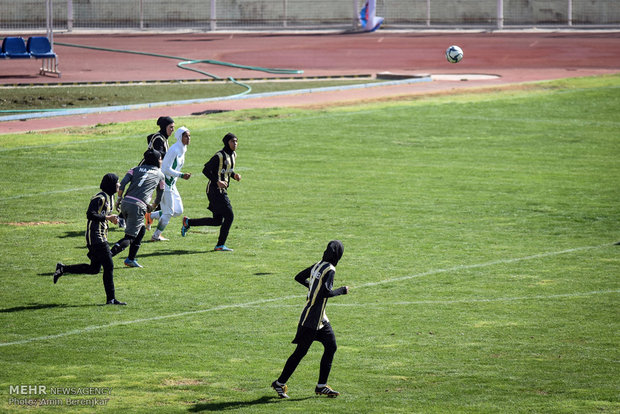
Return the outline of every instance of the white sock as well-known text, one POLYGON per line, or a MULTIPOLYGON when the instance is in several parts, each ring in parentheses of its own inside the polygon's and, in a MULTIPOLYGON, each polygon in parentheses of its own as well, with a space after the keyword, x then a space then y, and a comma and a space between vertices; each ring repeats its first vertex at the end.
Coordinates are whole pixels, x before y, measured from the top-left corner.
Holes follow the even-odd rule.
POLYGON ((152 238, 158 238, 161 234, 161 232, 158 228, 153 234, 152 238))

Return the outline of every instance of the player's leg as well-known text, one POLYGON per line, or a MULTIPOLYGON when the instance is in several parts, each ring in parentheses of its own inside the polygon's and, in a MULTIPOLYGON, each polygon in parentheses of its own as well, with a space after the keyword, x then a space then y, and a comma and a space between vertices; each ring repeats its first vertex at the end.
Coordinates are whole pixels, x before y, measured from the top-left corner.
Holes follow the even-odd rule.
POLYGON ((337 349, 336 338, 331 326, 328 322, 322 329, 317 332, 316 340, 322 343, 324 350, 320 364, 319 379, 314 392, 319 395, 326 395, 329 397, 337 397, 340 393, 328 387, 327 382, 331 369, 334 356, 337 349))
POLYGON ((65 274, 98 274, 101 268, 101 263, 93 253, 92 247, 89 247, 89 251, 87 255, 91 261, 89 264, 84 263, 80 264, 70 265, 65 265, 61 263, 57 263, 56 268, 54 275, 54 283, 56 283, 61 276, 65 274))
POLYGON ((218 214, 214 213, 213 217, 207 217, 194 219, 187 218, 187 228, 191 227, 202 226, 220 226, 223 221, 223 216, 218 214))
POLYGON ((145 226, 143 225, 138 232, 137 236, 135 237, 130 246, 128 256, 124 263, 127 267, 142 267, 136 260, 137 253, 141 246, 141 242, 146 232, 145 226))
POLYGON ((233 251, 230 249, 225 245, 231 227, 234 220, 234 215, 232 207, 229 200, 227 196, 224 196, 222 200, 217 207, 217 213, 223 217, 217 244, 216 245, 215 250, 220 251, 233 251))
MULTIPOLYGON (((139 209, 137 205, 123 202, 121 205, 121 212, 124 216, 126 220, 125 235, 112 246, 111 251, 112 256, 116 256, 130 245, 140 229, 136 228, 138 209, 139 209)), ((144 217, 142 217, 143 221, 144 217)))
POLYGON ((159 221, 156 229, 150 241, 165 241, 169 240, 160 235, 164 231, 170 220, 175 215, 175 204, 177 200, 178 191, 174 187, 171 189, 166 189, 164 192, 161 203, 161 209, 160 214, 152 213, 150 218, 155 219, 156 215, 159 221))
POLYGON ((218 193, 214 193, 210 194, 207 190, 207 197, 209 201, 208 209, 213 213, 213 217, 206 217, 194 219, 190 219, 189 217, 183 217, 181 232, 181 234, 184 238, 186 234, 190 227, 195 226, 220 226, 224 218, 216 213, 216 208, 213 207, 218 205, 218 200, 222 196, 218 193))
POLYGON ((113 273, 114 265, 110 249, 107 245, 98 248, 94 255, 103 268, 103 283, 106 294, 106 304, 124 305, 126 304, 115 299, 115 290, 113 278, 113 273))
MULTIPOLYGON (((138 264, 135 258, 140 247, 141 242, 146 230, 144 223, 146 210, 140 205, 127 203, 126 212, 127 222, 125 232, 125 237, 112 247, 112 253, 113 255, 117 254, 117 244, 121 250, 127 247, 127 241, 129 241, 129 246, 130 248, 128 257, 124 262, 125 265, 129 267, 143 267, 138 264)), ((123 210, 125 210, 125 204, 123 204, 123 210)))
POLYGON ((315 337, 316 331, 299 326, 293 343, 297 344, 296 348, 287 360, 281 374, 278 379, 271 384, 271 385, 281 398, 288 398, 286 383, 294 372, 301 361, 307 353, 315 337))

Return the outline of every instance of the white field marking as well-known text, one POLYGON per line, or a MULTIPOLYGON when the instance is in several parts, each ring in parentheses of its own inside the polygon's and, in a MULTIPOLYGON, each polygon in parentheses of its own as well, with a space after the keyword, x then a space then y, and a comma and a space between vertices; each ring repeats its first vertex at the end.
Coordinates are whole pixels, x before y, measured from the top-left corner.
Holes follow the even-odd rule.
MULTIPOLYGON (((57 334, 30 338, 12 342, 0 343, 0 347, 26 344, 32 342, 54 339, 119 326, 129 325, 167 319, 199 314, 227 309, 252 307, 257 305, 297 298, 302 298, 306 295, 293 295, 288 296, 235 304, 222 305, 211 308, 205 309, 158 316, 127 321, 114 322, 110 324, 89 326, 82 328, 57 334)), ((440 273, 492 266, 498 264, 503 264, 536 259, 609 246, 611 244, 604 244, 597 246, 591 246, 569 249, 561 251, 544 253, 518 258, 498 260, 479 264, 457 266, 445 269, 439 269, 417 274, 375 282, 363 284, 355 288, 371 287, 382 284, 397 282, 440 273)))
POLYGON ((569 298, 583 297, 596 295, 620 293, 620 290, 604 290, 602 291, 579 292, 562 294, 542 295, 498 298, 482 299, 467 299, 445 300, 432 300, 410 301, 402 301, 386 303, 333 303, 329 306, 345 307, 352 306, 375 307, 409 305, 417 305, 436 304, 443 305, 481 303, 504 302, 509 302, 535 300, 543 300, 569 298))
MULTIPOLYGON (((386 302, 378 303, 374 302, 368 303, 354 303, 330 302, 330 307, 373 307, 377 308, 394 306, 421 305, 435 304, 440 305, 466 304, 479 303, 508 302, 536 300, 545 300, 582 297, 598 295, 620 293, 620 290, 603 290, 601 291, 580 292, 561 294, 528 296, 482 299, 466 299, 444 300, 431 300, 409 301, 386 302)), ((299 305, 289 304, 291 305, 272 304, 264 307, 298 307, 299 305)))
POLYGON ((95 189, 99 187, 93 186, 89 186, 87 187, 73 188, 69 189, 52 191, 40 193, 29 193, 8 197, 4 197, 0 198, 0 202, 3 201, 11 200, 29 197, 45 196, 53 194, 65 193, 90 189, 95 189))
MULTIPOLYGON (((25 344, 32 342, 59 338, 98 330, 112 327, 128 325, 161 320, 217 311, 226 309, 250 307, 281 300, 284 300, 301 297, 298 295, 296 296, 291 296, 268 299, 243 303, 216 306, 211 308, 205 309, 158 316, 127 321, 122 321, 101 325, 89 326, 82 328, 57 334, 31 338, 12 342, 0 343, 0 347, 25 344)), ((118 305, 109 305, 113 307, 118 305)))
POLYGON ((610 244, 602 244, 604 245, 592 246, 588 246, 564 250, 560 251, 543 253, 519 258, 505 259, 476 264, 455 266, 450 268, 432 270, 416 274, 367 283, 357 286, 350 286, 353 288, 357 288, 370 287, 388 283, 392 283, 441 273, 454 272, 465 270, 492 266, 500 264, 507 264, 547 257, 600 248, 610 246, 610 244))

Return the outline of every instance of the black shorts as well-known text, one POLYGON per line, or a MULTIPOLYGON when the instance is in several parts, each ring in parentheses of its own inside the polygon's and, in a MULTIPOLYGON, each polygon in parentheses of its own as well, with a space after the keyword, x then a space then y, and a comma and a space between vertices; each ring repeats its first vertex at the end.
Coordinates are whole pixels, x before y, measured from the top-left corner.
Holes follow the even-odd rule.
POLYGON ((312 343, 313 341, 317 341, 322 343, 331 342, 335 342, 335 334, 332 328, 330 323, 326 323, 321 329, 317 330, 311 328, 303 327, 302 325, 298 325, 298 327, 296 335, 292 342, 293 344, 308 343, 312 343))
POLYGON ((226 193, 219 193, 219 191, 213 191, 215 192, 206 193, 209 201, 208 210, 209 210, 216 214, 225 215, 229 212, 233 210, 229 199, 226 193))

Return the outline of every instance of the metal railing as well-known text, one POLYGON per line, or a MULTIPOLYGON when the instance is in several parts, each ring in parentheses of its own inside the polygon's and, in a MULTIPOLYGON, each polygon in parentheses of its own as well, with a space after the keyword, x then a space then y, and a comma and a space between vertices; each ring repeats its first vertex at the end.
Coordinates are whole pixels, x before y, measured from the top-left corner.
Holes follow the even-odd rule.
MULTIPOLYGON (((54 30, 94 29, 165 30, 187 29, 208 31, 225 30, 245 30, 320 29, 356 29, 358 25, 358 13, 366 0, 115 0, 0 0, 0 31, 15 30, 26 31, 48 29, 50 17, 46 12, 46 5, 50 7, 54 30)), ((519 1, 491 0, 377 0, 377 15, 385 18, 382 28, 392 29, 449 28, 488 28, 499 29, 515 27, 605 27, 620 28, 620 0, 525 0, 519 1)))

